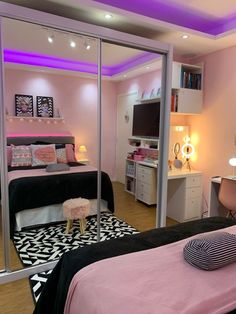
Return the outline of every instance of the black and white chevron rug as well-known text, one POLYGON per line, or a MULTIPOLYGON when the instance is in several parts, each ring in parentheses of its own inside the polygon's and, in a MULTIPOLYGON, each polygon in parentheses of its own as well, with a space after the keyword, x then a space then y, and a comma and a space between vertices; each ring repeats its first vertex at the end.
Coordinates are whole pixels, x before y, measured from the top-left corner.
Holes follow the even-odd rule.
MULTIPOLYGON (((40 264, 58 259, 64 253, 82 246, 97 242, 97 225, 96 216, 87 217, 87 223, 86 232, 82 235, 79 230, 79 222, 75 221, 73 226, 73 230, 70 234, 65 234, 66 222, 58 224, 17 232, 15 232, 13 240, 17 251, 22 262, 25 266, 37 265, 40 264)), ((117 218, 112 213, 101 213, 101 218, 100 237, 101 241, 132 234, 137 233, 137 230, 123 221, 117 218)))
MULTIPOLYGON (((65 232, 65 223, 57 225, 35 229, 28 231, 17 232, 14 237, 14 243, 22 260, 25 265, 34 265, 59 258, 64 252, 97 242, 96 231, 97 233, 96 225, 97 227, 96 217, 87 217, 87 226, 85 234, 81 235, 78 227, 78 223, 74 223, 73 233, 66 235, 65 232)), ((138 233, 136 229, 109 213, 101 213, 101 241, 133 234, 138 233)), ((33 275, 29 278, 33 296, 36 303, 45 284, 52 270, 51 270, 33 275)))

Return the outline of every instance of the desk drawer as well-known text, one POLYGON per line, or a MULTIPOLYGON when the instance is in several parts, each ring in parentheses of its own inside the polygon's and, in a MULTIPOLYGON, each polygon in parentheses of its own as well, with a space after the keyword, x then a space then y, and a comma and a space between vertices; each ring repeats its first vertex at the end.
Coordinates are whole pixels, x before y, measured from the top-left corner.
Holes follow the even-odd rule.
POLYGON ((156 169, 155 168, 139 165, 138 165, 137 169, 138 175, 145 175, 150 176, 154 175, 156 171, 155 171, 156 169))
POLYGON ((186 179, 186 187, 188 188, 190 187, 201 186, 201 175, 198 175, 194 176, 188 176, 186 179))
POLYGON ((137 195, 138 196, 136 196, 138 200, 140 200, 149 205, 154 204, 156 203, 156 199, 155 195, 152 194, 154 193, 146 193, 139 190, 138 189, 137 195))
POLYGON ((196 218, 200 218, 201 216, 201 198, 190 198, 192 199, 187 199, 185 205, 186 203, 185 211, 185 215, 184 220, 187 220, 196 218))
POLYGON ((201 198, 202 190, 202 188, 200 187, 189 187, 191 188, 186 188, 186 199, 193 198, 197 198, 197 197, 201 198))

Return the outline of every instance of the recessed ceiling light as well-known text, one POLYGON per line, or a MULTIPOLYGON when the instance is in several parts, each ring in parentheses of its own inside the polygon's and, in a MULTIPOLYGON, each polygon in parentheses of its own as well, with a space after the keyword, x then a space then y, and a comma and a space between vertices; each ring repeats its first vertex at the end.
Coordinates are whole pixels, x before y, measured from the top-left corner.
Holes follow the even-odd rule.
POLYGON ((150 66, 147 66, 144 68, 149 69, 150 69, 150 66))
POLYGON ((127 74, 124 74, 123 77, 126 78, 127 76, 127 74))
POLYGON ((189 37, 189 35, 185 34, 180 37, 183 39, 188 39, 189 37))
POLYGON ((52 35, 48 36, 48 41, 49 43, 53 43, 54 39, 54 37, 55 36, 52 35))
POLYGON ((104 15, 105 19, 109 20, 113 18, 114 17, 110 14, 106 14, 104 15))
POLYGON ((85 46, 86 50, 90 50, 91 46, 90 44, 86 43, 85 46))
POLYGON ((70 45, 73 49, 74 47, 75 49, 76 45, 75 41, 70 40, 72 41, 70 41, 70 45))

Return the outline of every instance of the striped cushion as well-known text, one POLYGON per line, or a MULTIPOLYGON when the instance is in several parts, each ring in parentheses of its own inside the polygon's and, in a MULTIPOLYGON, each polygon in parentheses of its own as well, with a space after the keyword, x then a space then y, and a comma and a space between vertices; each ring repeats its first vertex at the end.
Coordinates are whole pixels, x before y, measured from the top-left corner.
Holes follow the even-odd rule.
POLYGON ((185 246, 183 251, 185 260, 191 265, 204 270, 213 270, 224 266, 236 261, 236 235, 225 232, 216 232, 209 235, 204 235, 200 237, 190 240, 185 246))

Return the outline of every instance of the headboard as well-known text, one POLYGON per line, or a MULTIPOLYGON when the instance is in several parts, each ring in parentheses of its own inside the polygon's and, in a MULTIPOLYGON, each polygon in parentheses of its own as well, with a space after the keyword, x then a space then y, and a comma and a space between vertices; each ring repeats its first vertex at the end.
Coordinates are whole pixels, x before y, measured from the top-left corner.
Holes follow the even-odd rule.
POLYGON ((75 142, 75 138, 72 136, 22 136, 16 137, 7 137, 7 145, 12 145, 10 144, 17 145, 27 145, 32 144, 38 142, 38 143, 53 144, 74 144, 75 142))

